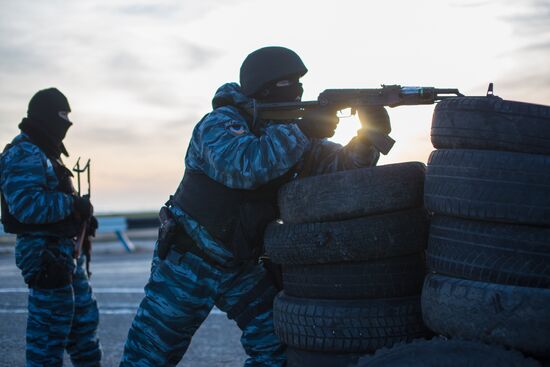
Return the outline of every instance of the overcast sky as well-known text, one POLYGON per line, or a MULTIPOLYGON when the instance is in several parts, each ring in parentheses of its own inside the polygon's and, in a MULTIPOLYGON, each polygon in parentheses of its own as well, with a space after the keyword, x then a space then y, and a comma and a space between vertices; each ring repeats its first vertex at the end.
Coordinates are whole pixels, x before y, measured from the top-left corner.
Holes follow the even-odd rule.
MULTIPOLYGON (((223 82, 238 81, 239 66, 248 53, 263 46, 280 45, 295 49, 310 70, 302 80, 305 88, 304 99, 314 99, 325 88, 374 88, 382 84, 420 85, 458 88, 467 95, 484 95, 489 82, 495 82, 495 94, 507 99, 550 105, 550 0, 438 0, 334 1, 170 0, 148 1, 125 0, 93 1, 50 0, 46 1, 0 0, 0 141, 6 145, 18 132, 17 125, 25 115, 28 101, 37 90, 52 86, 58 87, 68 98, 73 110, 70 117, 75 123, 67 135, 66 145, 71 155, 65 162, 71 167, 78 156, 92 157, 93 201, 98 212, 157 210, 175 189, 183 173, 185 153, 193 126, 209 110, 213 93, 223 82)), ((398 141, 393 151, 381 160, 381 164, 414 160, 425 162, 432 148, 429 133, 433 106, 390 108, 394 131, 391 135, 398 141)), ((335 140, 344 144, 354 135, 358 123, 352 119, 342 119, 335 140)))

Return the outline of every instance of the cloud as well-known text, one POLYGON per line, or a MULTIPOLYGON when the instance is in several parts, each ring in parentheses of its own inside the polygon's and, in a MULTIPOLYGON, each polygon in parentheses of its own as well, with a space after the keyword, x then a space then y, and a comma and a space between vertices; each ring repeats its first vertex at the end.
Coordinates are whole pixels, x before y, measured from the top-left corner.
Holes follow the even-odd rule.
POLYGON ((73 55, 92 55, 96 57, 111 53, 116 61, 124 61, 124 66, 128 66, 131 58, 121 59, 120 55, 138 58, 147 53, 148 49, 158 51, 158 46, 182 49, 187 62, 182 65, 194 69, 206 64, 219 53, 211 49, 186 39, 183 29, 190 21, 198 21, 212 10, 225 6, 220 0, 186 1, 164 1, 154 4, 144 2, 135 4, 128 0, 112 2, 108 5, 84 5, 78 2, 64 1, 54 1, 46 3, 8 2, 0 3, 0 42, 2 54, 2 71, 7 67, 17 67, 21 69, 38 65, 53 64, 64 54, 69 53, 73 55), (140 51, 132 55, 123 52, 129 49, 140 51), (166 20, 166 16, 173 16, 177 22, 166 20), (70 13, 70 17, 60 15, 70 13), (141 19, 133 20, 137 15, 141 19))
POLYGON ((186 67, 189 70, 196 70, 196 69, 208 67, 211 62, 222 55, 222 52, 219 51, 212 48, 208 48, 200 46, 187 42, 183 43, 183 49, 185 49, 186 59, 187 60, 186 67))
POLYGON ((542 0, 532 0, 527 2, 527 8, 523 11, 507 17, 509 21, 515 24, 516 30, 529 33, 544 31, 546 32, 550 30, 550 22, 548 21, 550 18, 550 2, 542 0))
POLYGON ((46 68, 48 63, 41 62, 35 50, 28 48, 22 47, 0 37, 0 56, 0 74, 24 72, 30 69, 46 68))
POLYGON ((511 33, 508 38, 509 50, 500 54, 498 58, 510 65, 495 82, 495 94, 499 94, 499 90, 508 94, 501 97, 506 98, 550 105, 550 0, 529 0, 521 3, 513 2, 507 2, 503 4, 505 12, 499 17, 511 27, 511 33))
POLYGON ((464 8, 476 8, 485 6, 491 4, 491 0, 486 0, 488 1, 474 1, 466 2, 468 1, 455 2, 451 3, 451 6, 455 7, 464 8))
MULTIPOLYGON (((163 0, 153 3, 145 1, 115 0, 107 3, 95 2, 73 2, 65 0, 59 0, 46 3, 12 2, 0 2, 0 93, 4 100, 27 99, 36 90, 46 85, 70 86, 79 94, 69 93, 74 97, 111 108, 130 104, 135 109, 149 110, 146 115, 155 115, 160 108, 177 113, 183 110, 196 107, 196 103, 183 95, 182 90, 189 95, 194 87, 191 77, 209 69, 214 61, 224 54, 214 47, 196 43, 196 38, 188 39, 184 28, 190 23, 198 21, 213 10, 228 6, 220 0, 190 1, 163 0), (71 17, 60 16, 60 9, 71 17)), ((0 119, 14 119, 16 112, 0 101, 0 119)))
POLYGON ((80 128, 77 132, 70 132, 77 135, 80 138, 84 138, 88 141, 93 141, 98 146, 131 146, 137 143, 141 143, 148 138, 146 135, 130 128, 97 126, 92 128, 88 127, 84 128, 80 128))
POLYGON ((85 142, 94 142, 95 147, 109 149, 113 147, 124 147, 131 150, 141 150, 145 147, 154 147, 181 141, 181 137, 192 130, 195 125, 199 120, 195 116, 189 115, 178 119, 152 121, 150 125, 138 125, 123 121, 115 121, 109 126, 97 123, 80 124, 70 132, 69 137, 76 145, 80 145, 85 142))
POLYGON ((513 24, 517 33, 522 35, 529 36, 534 34, 539 35, 545 35, 546 37, 550 36, 550 1, 546 0, 531 0, 526 2, 526 7, 523 11, 517 12, 513 15, 506 16, 506 19, 513 24))
POLYGON ((124 4, 115 6, 114 12, 122 15, 139 16, 145 16, 164 17, 169 16, 173 14, 178 10, 178 5, 175 3, 167 3, 166 2, 159 4, 124 4))
POLYGON ((533 43, 530 44, 524 47, 522 50, 527 51, 533 51, 537 52, 539 51, 546 52, 550 52, 550 36, 549 39, 544 41, 540 41, 533 43))
MULTIPOLYGON (((180 178, 185 152, 193 126, 210 107, 212 92, 229 77, 238 77, 238 68, 244 56, 254 48, 267 44, 283 44, 296 49, 311 66, 307 90, 321 90, 329 85, 368 85, 389 80, 404 82, 410 79, 458 86, 467 90, 480 80, 494 81, 496 94, 520 100, 544 102, 543 90, 550 90, 548 64, 550 43, 549 0, 447 0, 414 4, 405 0, 399 2, 399 13, 394 4, 376 4, 359 0, 321 3, 315 17, 307 17, 308 2, 282 1, 269 5, 249 0, 130 0, 88 1, 53 0, 46 1, 0 1, 0 139, 4 145, 17 131, 17 124, 24 115, 29 98, 37 89, 57 85, 69 98, 76 124, 69 134, 67 143, 73 158, 80 154, 93 157, 98 187, 110 200, 97 204, 110 208, 120 208, 138 197, 145 200, 164 188, 172 190, 180 178), (376 33, 390 17, 400 24, 408 24, 412 13, 417 20, 415 24, 376 33), (126 187, 133 190, 127 201, 121 202, 112 187, 122 191, 126 187), (334 14, 346 14, 346 26, 325 26, 339 17, 334 14), (348 8, 357 9, 352 14, 345 13, 348 8), (326 44, 339 45, 330 51, 326 44), (371 50, 380 50, 373 58, 371 50)), ((412 156, 420 141, 403 148, 401 157, 412 156)), ((486 83, 479 90, 484 93, 486 83)))
POLYGON ((150 19, 158 19, 165 22, 167 18, 189 21, 199 21, 210 12, 228 4, 221 0, 203 0, 199 1, 189 0, 163 0, 157 1, 153 4, 149 1, 144 0, 138 1, 119 0, 112 2, 106 6, 102 4, 101 9, 105 9, 108 13, 112 13, 123 16, 144 17, 150 19))

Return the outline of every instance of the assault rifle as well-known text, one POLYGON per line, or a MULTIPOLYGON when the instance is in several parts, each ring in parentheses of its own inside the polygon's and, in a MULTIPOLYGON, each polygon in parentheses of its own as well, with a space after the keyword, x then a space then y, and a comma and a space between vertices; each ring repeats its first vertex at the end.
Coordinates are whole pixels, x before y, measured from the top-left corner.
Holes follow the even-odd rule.
MULTIPOLYGON (((90 219, 86 219, 82 224, 78 235, 75 242, 75 258, 78 259, 82 253, 86 256, 86 270, 88 277, 92 276, 89 267, 91 259, 91 246, 92 246, 89 233, 90 219)), ((81 196, 81 173, 87 173, 87 184, 88 190, 84 197, 90 198, 91 192, 90 169, 90 160, 89 158, 83 168, 80 165, 80 156, 72 170, 77 173, 77 190, 78 196, 81 196)), ((94 227, 93 231, 95 231, 94 227)))
MULTIPOLYGON (((316 101, 311 101, 276 103, 257 103, 255 99, 247 111, 254 117, 254 121, 258 119, 273 120, 293 120, 302 118, 313 110, 321 108, 331 110, 335 112, 350 108, 353 115, 364 106, 384 106, 395 107, 405 105, 417 105, 432 104, 448 98, 463 96, 457 89, 426 87, 413 87, 394 85, 382 85, 381 88, 369 89, 328 89, 322 92, 316 101)), ((372 143, 381 153, 386 154, 390 151, 395 141, 387 135, 372 129, 369 133, 369 138, 372 143)))

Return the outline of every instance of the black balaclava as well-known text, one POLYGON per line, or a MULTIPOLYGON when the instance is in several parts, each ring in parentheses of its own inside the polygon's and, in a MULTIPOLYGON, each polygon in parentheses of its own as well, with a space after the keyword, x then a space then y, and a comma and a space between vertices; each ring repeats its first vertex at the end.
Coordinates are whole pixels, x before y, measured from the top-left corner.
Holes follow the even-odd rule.
POLYGON ((302 85, 299 81, 299 76, 294 76, 268 84, 252 97, 264 102, 273 103, 300 101, 303 93, 303 89, 302 85))
POLYGON ((62 142, 66 135, 67 131, 72 124, 71 122, 61 116, 59 112, 66 113, 71 111, 67 98, 56 88, 49 88, 37 92, 31 99, 28 106, 27 117, 19 124, 19 128, 30 137, 30 139, 48 155, 54 158, 59 158, 62 152, 65 156, 69 156, 62 142))

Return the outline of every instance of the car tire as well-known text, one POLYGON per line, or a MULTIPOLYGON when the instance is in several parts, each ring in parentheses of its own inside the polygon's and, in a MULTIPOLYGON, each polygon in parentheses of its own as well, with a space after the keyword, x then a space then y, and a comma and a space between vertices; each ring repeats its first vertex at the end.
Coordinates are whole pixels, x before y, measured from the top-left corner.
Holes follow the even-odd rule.
POLYGON ((422 292, 422 312, 425 323, 433 332, 446 336, 463 338, 493 344, 499 344, 538 356, 550 356, 550 289, 535 288, 504 285, 460 279, 436 274, 431 274, 426 277, 422 292))

